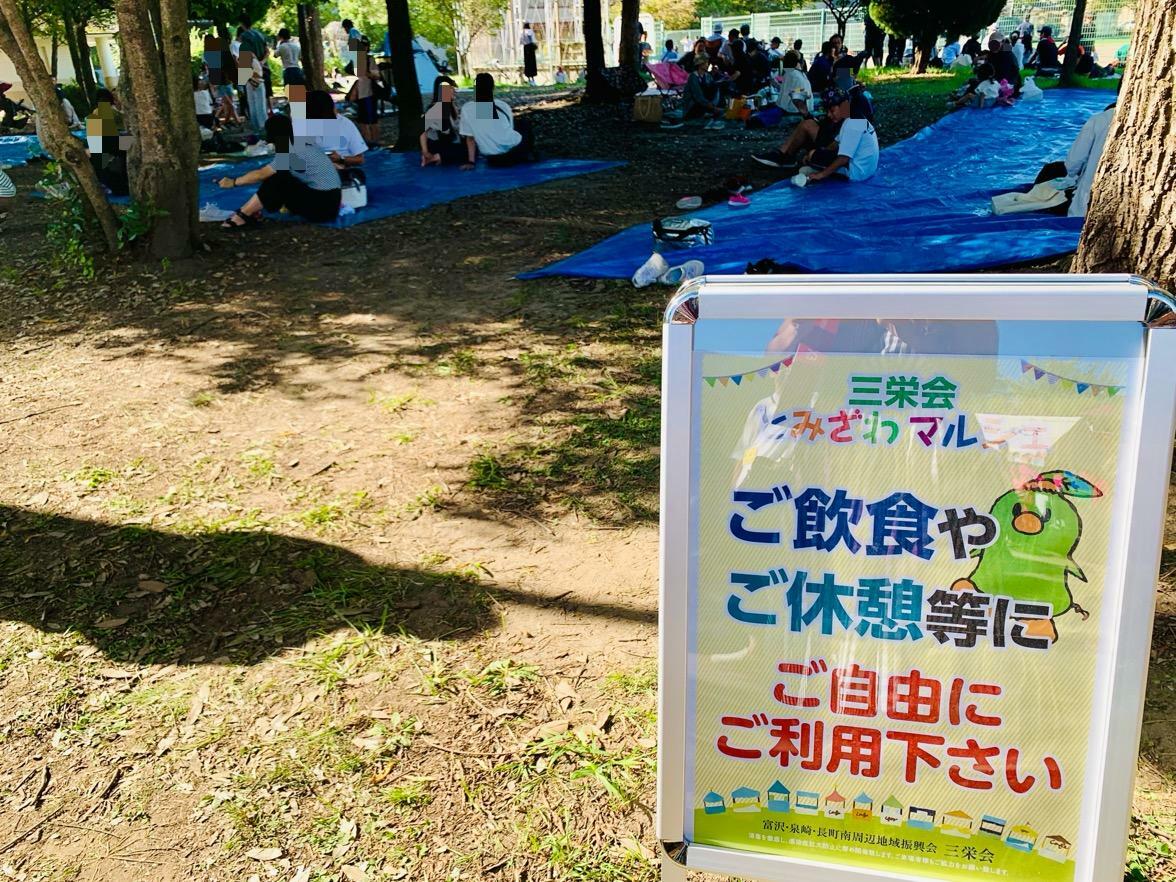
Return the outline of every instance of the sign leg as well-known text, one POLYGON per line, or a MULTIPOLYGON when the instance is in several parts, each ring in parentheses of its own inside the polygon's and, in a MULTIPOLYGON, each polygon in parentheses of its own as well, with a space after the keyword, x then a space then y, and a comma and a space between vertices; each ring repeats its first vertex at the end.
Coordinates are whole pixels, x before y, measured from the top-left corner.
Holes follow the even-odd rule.
POLYGON ((661 860, 661 867, 660 882, 687 882, 687 870, 675 861, 668 855, 663 853, 661 860))

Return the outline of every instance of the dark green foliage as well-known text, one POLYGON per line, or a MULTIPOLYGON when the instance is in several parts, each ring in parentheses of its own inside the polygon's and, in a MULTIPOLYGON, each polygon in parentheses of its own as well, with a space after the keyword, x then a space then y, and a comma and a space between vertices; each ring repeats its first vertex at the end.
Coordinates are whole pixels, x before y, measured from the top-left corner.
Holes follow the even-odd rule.
POLYGON ((1005 5, 1003 0, 873 0, 870 5, 870 14, 874 21, 888 33, 900 36, 935 34, 947 32, 955 34, 974 33, 996 21, 1005 5))

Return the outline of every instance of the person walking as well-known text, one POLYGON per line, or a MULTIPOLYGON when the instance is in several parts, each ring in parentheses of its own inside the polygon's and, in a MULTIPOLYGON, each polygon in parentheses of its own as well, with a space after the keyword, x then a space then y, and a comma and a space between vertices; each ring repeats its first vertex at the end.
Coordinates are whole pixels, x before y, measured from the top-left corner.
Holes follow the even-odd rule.
POLYGON ((534 32, 529 22, 524 22, 520 41, 523 48, 524 64, 524 75, 529 85, 536 86, 537 66, 537 44, 534 32))

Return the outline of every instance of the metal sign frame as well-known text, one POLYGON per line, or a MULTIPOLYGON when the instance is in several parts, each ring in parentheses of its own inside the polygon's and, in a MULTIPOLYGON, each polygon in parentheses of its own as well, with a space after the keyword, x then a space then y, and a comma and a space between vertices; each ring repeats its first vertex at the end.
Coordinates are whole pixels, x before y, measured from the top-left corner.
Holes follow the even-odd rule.
POLYGON ((657 828, 662 882, 683 882, 689 869, 788 882, 899 882, 911 876, 783 856, 690 844, 685 841, 688 617, 687 600, 693 552, 692 517, 696 505, 693 409, 697 406, 693 369, 695 323, 702 319, 866 319, 981 320, 1137 322, 1146 327, 1144 358, 1136 402, 1127 415, 1122 491, 1127 518, 1120 528, 1122 605, 1111 612, 1113 643, 1097 675, 1107 687, 1093 714, 1092 732, 1103 746, 1088 771, 1096 808, 1084 826, 1084 840, 1094 845, 1076 866, 1075 882, 1097 882, 1122 876, 1143 710, 1168 481, 1172 458, 1176 411, 1176 299, 1145 280, 1131 275, 1009 275, 706 276, 686 283, 668 304, 663 329, 660 552, 657 828))

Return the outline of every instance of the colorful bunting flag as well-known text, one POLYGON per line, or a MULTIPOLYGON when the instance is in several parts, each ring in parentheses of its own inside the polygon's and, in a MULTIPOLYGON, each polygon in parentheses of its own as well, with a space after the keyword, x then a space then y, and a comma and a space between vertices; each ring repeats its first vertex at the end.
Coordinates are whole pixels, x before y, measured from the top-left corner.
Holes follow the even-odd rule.
POLYGON ((1088 381, 1077 381, 1052 373, 1021 358, 1020 363, 1023 374, 1032 371, 1035 380, 1039 381, 1044 377, 1050 385, 1060 384, 1063 388, 1072 390, 1079 394, 1088 393, 1095 396, 1104 393, 1111 396, 1123 391, 1125 387, 1096 384, 1088 381))

